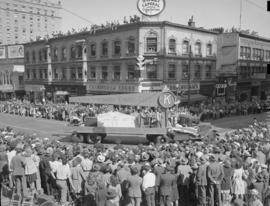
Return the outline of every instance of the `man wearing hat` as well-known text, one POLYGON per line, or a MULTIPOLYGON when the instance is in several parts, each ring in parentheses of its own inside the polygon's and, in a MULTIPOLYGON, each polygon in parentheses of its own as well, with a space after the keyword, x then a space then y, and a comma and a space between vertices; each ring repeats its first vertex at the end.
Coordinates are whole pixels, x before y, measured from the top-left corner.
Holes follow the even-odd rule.
POLYGON ((144 172, 145 171, 142 181, 142 189, 145 195, 147 203, 147 206, 155 206, 155 194, 156 178, 155 174, 151 172, 151 167, 147 165, 143 167, 144 172))
POLYGON ((207 203, 206 197, 207 181, 207 162, 204 156, 202 156, 198 159, 200 160, 200 165, 197 172, 196 177, 196 183, 198 190, 198 204, 202 206, 206 205, 207 203))
POLYGON ((173 185, 176 184, 176 179, 175 177, 171 172, 175 169, 169 165, 167 165, 165 172, 165 173, 160 176, 158 181, 160 200, 160 206, 171 206, 172 199, 172 193, 173 185))
POLYGON ((193 171, 188 163, 188 161, 186 158, 182 157, 180 160, 180 164, 177 168, 177 176, 178 176, 180 180, 179 187, 179 194, 180 204, 183 205, 188 205, 189 203, 189 197, 188 188, 190 181, 190 175, 193 171))
POLYGON ((87 177, 92 168, 93 164, 93 161, 88 157, 90 157, 90 153, 88 149, 84 149, 82 153, 82 157, 83 157, 82 159, 81 166, 83 170, 85 176, 87 177))
POLYGON ((23 196, 28 196, 28 192, 27 188, 25 172, 26 161, 24 157, 22 156, 23 148, 18 146, 16 148, 16 154, 12 159, 10 164, 10 168, 13 172, 14 179, 16 186, 16 190, 17 194, 21 194, 21 191, 23 196))
POLYGON ((209 189, 209 197, 210 195, 211 206, 217 205, 221 205, 221 189, 220 185, 222 180, 223 180, 224 174, 223 167, 217 161, 215 156, 214 155, 210 155, 209 159, 210 163, 207 168, 207 174, 209 189))

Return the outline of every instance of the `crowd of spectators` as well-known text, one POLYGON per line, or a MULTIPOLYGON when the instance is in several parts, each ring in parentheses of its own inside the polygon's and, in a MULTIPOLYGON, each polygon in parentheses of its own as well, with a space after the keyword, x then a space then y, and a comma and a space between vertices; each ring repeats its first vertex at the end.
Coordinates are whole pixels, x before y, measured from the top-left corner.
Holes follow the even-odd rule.
POLYGON ((117 145, 108 147, 100 143, 94 145, 68 144, 46 138, 42 139, 35 134, 28 136, 15 132, 9 127, 1 131, 0 158, 0 172, 2 181, 16 192, 25 196, 32 194, 45 194, 53 197, 64 206, 74 198, 81 201, 80 205, 103 206, 124 206, 128 205, 135 206, 145 205, 149 206, 194 205, 248 205, 253 206, 270 205, 269 169, 270 153, 269 132, 265 123, 260 123, 255 119, 249 127, 228 132, 223 135, 219 134, 210 137, 204 137, 203 141, 197 142, 188 141, 184 142, 159 143, 155 144, 132 146, 117 145))
MULTIPOLYGON (((51 103, 35 104, 27 101, 12 100, 10 101, 0 102, 0 112, 37 118, 54 119, 64 121, 69 121, 76 116, 81 122, 84 122, 85 117, 93 117, 99 114, 111 111, 117 111, 122 113, 134 115, 139 113, 144 122, 152 122, 159 121, 159 114, 160 110, 157 108, 139 107, 123 106, 101 105, 85 105, 61 103, 51 103)), ((169 112, 169 118, 174 119, 171 122, 179 120, 179 116, 183 115, 203 121, 213 120, 225 117, 260 113, 264 111, 266 107, 263 101, 260 102, 250 101, 244 102, 233 102, 229 103, 221 102, 202 102, 199 104, 194 104, 189 107, 185 106, 173 107, 169 112)))

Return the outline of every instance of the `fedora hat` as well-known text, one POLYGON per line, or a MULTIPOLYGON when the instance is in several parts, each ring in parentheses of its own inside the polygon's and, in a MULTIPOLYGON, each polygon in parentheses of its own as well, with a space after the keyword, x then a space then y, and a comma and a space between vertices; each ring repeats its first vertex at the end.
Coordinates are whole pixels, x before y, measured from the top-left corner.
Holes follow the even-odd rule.
POLYGON ((144 161, 148 161, 150 156, 149 155, 148 153, 144 152, 142 154, 142 158, 140 158, 144 161))
POLYGON ((101 168, 100 165, 96 164, 94 164, 92 168, 93 171, 100 171, 101 168))
POLYGON ((97 157, 97 161, 101 163, 103 163, 105 160, 105 156, 101 155, 98 155, 97 157))

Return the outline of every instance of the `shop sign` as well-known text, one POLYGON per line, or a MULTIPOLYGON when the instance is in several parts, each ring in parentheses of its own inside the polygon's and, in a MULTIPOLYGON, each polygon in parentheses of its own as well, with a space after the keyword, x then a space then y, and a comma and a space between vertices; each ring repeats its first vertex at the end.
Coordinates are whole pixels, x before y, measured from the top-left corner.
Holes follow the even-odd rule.
POLYGON ((115 92, 136 92, 138 91, 138 87, 136 85, 124 84, 88 84, 87 87, 87 91, 98 91, 115 92))
POLYGON ((12 92, 14 90, 14 86, 10 84, 6 85, 0 85, 0 90, 3 92, 12 92))
MULTIPOLYGON (((189 86, 186 82, 186 84, 167 84, 167 85, 171 91, 177 91, 175 90, 182 91, 187 91, 189 90, 189 86)), ((200 84, 198 83, 191 83, 190 86, 190 90, 193 91, 195 90, 196 91, 200 90, 200 84)))
POLYGON ((44 85, 25 85, 25 91, 32 92, 43 92, 45 89, 44 85))
POLYGON ((165 91, 167 92, 162 92, 158 98, 158 101, 161 107, 166 108, 170 108, 174 106, 175 104, 176 96, 175 98, 174 94, 169 91, 165 91))
POLYGON ((147 16, 156 16, 158 15, 164 10, 165 6, 165 0, 138 0, 137 5, 138 10, 144 15, 147 16))
POLYGON ((255 73, 251 76, 252 78, 253 79, 266 79, 266 74, 264 73, 255 73))
POLYGON ((218 89, 222 88, 226 88, 227 86, 227 84, 216 84, 216 88, 218 89))
POLYGON ((0 59, 5 59, 6 57, 6 50, 5 46, 0 46, 0 59))
POLYGON ((24 46, 22 45, 11 45, 13 46, 8 46, 8 58, 23 58, 24 56, 24 46))

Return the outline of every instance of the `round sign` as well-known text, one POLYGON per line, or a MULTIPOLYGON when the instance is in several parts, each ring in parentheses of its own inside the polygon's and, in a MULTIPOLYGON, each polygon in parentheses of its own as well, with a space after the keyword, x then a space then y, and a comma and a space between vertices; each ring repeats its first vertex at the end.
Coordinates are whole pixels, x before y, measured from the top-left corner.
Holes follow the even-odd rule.
POLYGON ((143 15, 150 16, 155 16, 159 14, 164 10, 165 6, 165 0, 138 0, 137 5, 138 9, 143 15))
POLYGON ((166 108, 170 108, 174 106, 176 101, 175 95, 169 91, 167 91, 162 93, 161 93, 159 97, 158 98, 158 103, 159 103, 161 107, 166 108))

